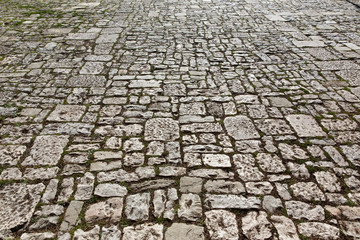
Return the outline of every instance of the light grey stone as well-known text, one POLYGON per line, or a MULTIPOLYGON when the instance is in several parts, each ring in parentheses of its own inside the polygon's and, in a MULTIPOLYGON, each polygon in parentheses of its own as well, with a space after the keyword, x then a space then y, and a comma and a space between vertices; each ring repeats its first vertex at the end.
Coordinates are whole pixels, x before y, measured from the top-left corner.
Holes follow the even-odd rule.
POLYGON ((356 166, 360 166, 360 146, 356 144, 350 146, 348 145, 344 145, 340 146, 343 152, 346 156, 348 160, 354 164, 356 166))
POLYGON ((255 197, 249 197, 247 198, 243 196, 235 195, 220 195, 206 194, 206 198, 204 202, 204 205, 209 208, 230 209, 232 208, 237 209, 256 209, 260 208, 260 206, 261 202, 259 198, 255 197))
POLYGON ((155 118, 147 121, 145 125, 145 140, 148 141, 154 140, 165 141, 172 141, 176 140, 180 137, 179 132, 179 127, 178 122, 172 119, 168 118, 155 118))
POLYGON ((328 224, 319 222, 304 222, 306 223, 301 223, 298 225, 299 233, 304 236, 309 238, 329 240, 335 239, 339 239, 340 237, 340 233, 338 228, 328 224))
POLYGON ((341 221, 340 224, 343 231, 346 236, 349 236, 356 239, 356 238, 360 238, 360 231, 359 233, 360 226, 360 222, 356 221, 357 222, 351 221, 341 221))
POLYGON ((263 202, 262 204, 264 209, 268 212, 272 214, 273 213, 278 209, 284 208, 283 207, 281 200, 270 195, 265 195, 267 196, 264 196, 263 202))
POLYGON ((255 128, 255 127, 249 118, 245 116, 239 116, 229 117, 225 118, 224 123, 224 125, 229 135, 232 137, 236 140, 251 139, 255 139, 260 138, 260 136, 255 128))
POLYGON ((160 224, 148 223, 138 225, 125 227, 123 230, 123 236, 122 240, 143 240, 147 239, 156 240, 163 240, 163 225, 160 224))
POLYGON ((182 194, 179 203, 180 207, 178 211, 178 216, 183 219, 191 221, 195 221, 199 220, 202 216, 202 204, 199 195, 189 193, 187 194, 182 194))
POLYGON ((309 115, 299 114, 296 114, 292 115, 287 115, 286 118, 289 122, 290 124, 295 130, 299 137, 311 137, 326 136, 326 134, 321 128, 313 117, 309 115))
POLYGON ((127 190, 126 187, 120 186, 122 185, 117 184, 103 183, 105 184, 100 184, 96 186, 94 193, 94 195, 100 196, 103 197, 122 197, 126 195, 127 194, 127 190))
POLYGON ((213 167, 231 167, 230 157, 224 154, 203 154, 203 161, 204 165, 210 166, 213 167))
POLYGON ((57 236, 54 233, 50 232, 46 232, 42 233, 23 233, 20 238, 20 240, 42 240, 49 239, 53 239, 57 236))
POLYGON ((321 221, 325 219, 325 213, 323 208, 319 205, 312 206, 303 202, 297 201, 286 201, 285 204, 286 210, 289 216, 290 216, 295 219, 305 219, 311 221, 321 221))
POLYGON ((153 202, 154 210, 153 215, 158 218, 160 218, 165 210, 166 197, 165 190, 155 190, 154 193, 153 202))
POLYGON ((74 201, 71 201, 65 213, 63 222, 62 223, 59 230, 61 231, 59 232, 68 232, 76 225, 78 218, 79 215, 82 209, 84 202, 80 201, 72 200, 74 201))
POLYGON ((272 236, 271 229, 271 225, 269 221, 267 219, 267 215, 266 213, 262 211, 258 212, 254 211, 250 211, 246 216, 242 218, 242 230, 244 234, 247 238, 251 240, 255 240, 270 239, 272 236))
POLYGON ((212 193, 234 194, 240 194, 245 192, 245 189, 242 183, 240 182, 233 181, 217 180, 209 180, 205 183, 204 187, 207 192, 212 193))
MULTIPOLYGON (((126 198, 126 202, 125 213, 127 218, 131 220, 137 221, 138 220, 147 220, 149 217, 149 210, 150 194, 148 193, 141 193, 137 194, 130 195, 126 198)), ((125 230, 124 233, 125 235, 125 230)))
POLYGON ((185 193, 200 193, 202 190, 202 178, 188 177, 185 176, 180 178, 180 192, 185 193))
POLYGON ((0 233, 4 231, 8 231, 14 229, 21 229, 29 223, 31 219, 34 212, 36 206, 39 202, 41 197, 41 193, 46 187, 41 183, 32 185, 28 185, 23 183, 16 183, 1 187, 0 192, 0 233))
POLYGON ((106 227, 102 227, 101 232, 101 240, 117 240, 121 239, 121 232, 116 225, 112 225, 114 226, 106 227))
POLYGON ((54 111, 48 116, 47 121, 54 121, 58 122, 71 121, 79 121, 82 115, 84 114, 86 107, 81 105, 57 105, 54 111))
POLYGON ((88 172, 86 172, 83 177, 80 178, 77 187, 77 189, 74 196, 75 200, 89 200, 91 197, 93 193, 94 184, 95 180, 95 176, 92 174, 88 172))
POLYGON ((29 155, 22 163, 23 166, 32 165, 56 165, 60 159, 61 155, 69 140, 69 136, 65 136, 61 135, 57 136, 44 135, 44 136, 37 136, 32 147, 29 155))
POLYGON ((290 186, 291 189, 295 197, 299 197, 309 201, 313 200, 318 201, 325 201, 326 199, 324 194, 323 193, 315 183, 311 182, 299 182, 290 186))
POLYGON ((204 227, 182 223, 174 223, 166 230, 165 235, 165 240, 175 240, 173 239, 180 240, 203 240, 205 239, 204 234, 204 227))
POLYGON ((100 202, 90 205, 87 209, 85 213, 85 221, 89 223, 95 223, 99 221, 104 221, 112 223, 117 223, 121 220, 123 204, 123 198, 115 197, 114 198, 110 198, 105 201, 100 202))
POLYGON ((12 166, 16 165, 26 150, 26 146, 18 145, 0 145, 0 164, 3 165, 8 165, 12 166))
POLYGON ((284 216, 276 216, 274 215, 270 217, 271 221, 275 227, 277 231, 279 236, 279 240, 300 240, 297 233, 296 228, 293 222, 288 218, 284 216))
POLYGON ((257 160, 259 164, 260 168, 267 172, 273 173, 277 173, 284 172, 286 169, 281 160, 277 155, 268 154, 264 153, 259 153, 256 157, 257 160))
POLYGON ((337 192, 341 191, 341 186, 335 174, 330 172, 324 171, 317 171, 319 172, 315 172, 314 175, 317 181, 324 191, 333 192, 337 192))
POLYGON ((88 231, 84 231, 81 229, 77 229, 74 233, 73 240, 99 240, 100 232, 100 228, 97 224, 95 227, 88 231))
POLYGON ((213 239, 221 240, 222 239, 235 240, 239 239, 239 235, 237 222, 235 214, 225 210, 211 210, 213 211, 209 211, 205 212, 205 223, 210 235, 210 238, 213 239))
POLYGON ((247 192, 254 195, 259 195, 270 194, 272 191, 273 190, 273 186, 268 182, 246 182, 245 185, 247 192))

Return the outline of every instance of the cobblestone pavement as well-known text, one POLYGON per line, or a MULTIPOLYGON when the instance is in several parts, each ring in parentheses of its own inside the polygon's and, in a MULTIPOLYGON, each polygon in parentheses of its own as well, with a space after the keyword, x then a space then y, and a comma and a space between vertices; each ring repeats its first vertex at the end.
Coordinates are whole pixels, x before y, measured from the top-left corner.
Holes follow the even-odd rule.
POLYGON ((310 239, 360 239, 360 12, 356 4, 343 0, 181 0, 104 0, 100 2, 65 0, 1 0, 0 5, 0 119, 0 238, 30 240, 57 239, 190 240, 211 239, 224 240, 247 239, 255 240, 270 239, 287 240, 310 239))

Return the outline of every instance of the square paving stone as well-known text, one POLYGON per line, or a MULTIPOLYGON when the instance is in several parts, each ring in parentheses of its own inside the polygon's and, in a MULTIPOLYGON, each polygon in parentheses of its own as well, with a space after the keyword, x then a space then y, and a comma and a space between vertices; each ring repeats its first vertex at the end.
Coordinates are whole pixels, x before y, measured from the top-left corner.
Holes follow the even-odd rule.
POLYGON ((251 120, 248 117, 244 116, 237 116, 233 117, 229 117, 225 118, 224 123, 226 129, 229 135, 235 139, 236 140, 260 138, 260 136, 251 120))

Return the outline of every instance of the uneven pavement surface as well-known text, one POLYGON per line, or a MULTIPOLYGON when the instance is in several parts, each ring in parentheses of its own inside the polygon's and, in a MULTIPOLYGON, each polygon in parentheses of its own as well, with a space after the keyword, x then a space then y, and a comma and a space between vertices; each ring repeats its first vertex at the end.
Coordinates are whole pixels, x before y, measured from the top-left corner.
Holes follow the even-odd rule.
POLYGON ((270 239, 287 240, 310 239, 360 239, 360 12, 356 4, 343 0, 152 0, 59 1, 3 0, 0 5, 0 239, 41 240, 45 239, 108 240, 190 240, 211 239, 224 240, 247 239, 255 240, 270 239))

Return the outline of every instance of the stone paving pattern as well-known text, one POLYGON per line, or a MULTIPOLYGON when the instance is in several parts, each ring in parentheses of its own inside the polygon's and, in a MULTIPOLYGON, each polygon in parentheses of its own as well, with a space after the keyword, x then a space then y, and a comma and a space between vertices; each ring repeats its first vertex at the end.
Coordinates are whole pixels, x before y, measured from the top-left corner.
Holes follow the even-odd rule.
POLYGON ((0 238, 29 240, 60 239, 138 240, 263 239, 293 240, 304 239, 360 239, 360 12, 356 5, 344 0, 225 0, 115 0, 89 1, 61 0, 5 0, 0 2, 0 207, 0 238))

